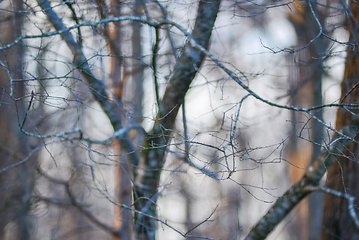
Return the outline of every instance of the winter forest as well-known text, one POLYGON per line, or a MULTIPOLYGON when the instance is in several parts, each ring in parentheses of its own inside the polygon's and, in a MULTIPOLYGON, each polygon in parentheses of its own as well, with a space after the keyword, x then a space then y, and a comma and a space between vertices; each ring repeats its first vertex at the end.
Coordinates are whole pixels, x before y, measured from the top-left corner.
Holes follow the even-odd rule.
POLYGON ((157 1, 150 0, 0 0, 0 239, 9 240, 100 240, 178 240, 185 239, 248 240, 275 239, 310 240, 359 239, 359 41, 359 2, 352 0, 242 0, 157 1))

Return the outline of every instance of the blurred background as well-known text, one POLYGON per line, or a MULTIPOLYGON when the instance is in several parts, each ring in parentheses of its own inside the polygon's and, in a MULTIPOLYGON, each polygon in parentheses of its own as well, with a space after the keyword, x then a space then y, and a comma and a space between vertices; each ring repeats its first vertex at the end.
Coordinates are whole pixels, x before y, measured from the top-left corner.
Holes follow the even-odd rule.
MULTIPOLYGON (((329 107, 314 109, 311 113, 292 111, 268 103, 298 108, 306 108, 339 102, 341 82, 343 75, 349 33, 346 28, 348 13, 345 1, 222 1, 210 41, 210 52, 248 87, 267 102, 261 101, 250 95, 213 61, 206 58, 185 96, 185 109, 180 108, 172 132, 172 139, 167 147, 166 160, 161 175, 156 209, 160 220, 156 233, 158 239, 185 239, 178 231, 195 239, 242 239, 285 191, 303 176, 308 166, 331 139, 337 108, 329 107), (190 163, 183 158, 187 153, 190 163)), ((142 168, 129 164, 118 142, 112 137, 115 132, 108 117, 91 91, 97 87, 88 83, 74 61, 74 56, 66 42, 56 31, 38 2, 31 0, 3 0, 0 4, 0 72, 1 94, 0 119, 0 229, 1 239, 132 239, 137 226, 132 227, 133 211, 115 206, 115 201, 133 207, 131 190, 135 182, 131 168, 142 168), (110 228, 128 231, 120 238, 114 237, 110 228)), ((168 18, 192 33, 197 16, 198 1, 175 1, 67 0, 50 2, 52 8, 67 27, 83 24, 81 28, 72 28, 69 32, 81 47, 92 72, 108 89, 106 97, 117 104, 124 126, 140 125, 149 133, 156 123, 159 106, 155 96, 163 97, 175 67, 189 40, 182 31, 170 24, 161 26, 157 41, 155 29, 147 24, 124 19, 98 24, 101 20, 119 17, 140 17, 154 23, 168 18), (153 53, 157 42, 158 51, 153 53)), ((318 239, 322 226, 322 194, 316 192, 295 208, 267 239, 318 239)), ((137 152, 147 150, 142 130, 132 129, 127 133, 137 152)))

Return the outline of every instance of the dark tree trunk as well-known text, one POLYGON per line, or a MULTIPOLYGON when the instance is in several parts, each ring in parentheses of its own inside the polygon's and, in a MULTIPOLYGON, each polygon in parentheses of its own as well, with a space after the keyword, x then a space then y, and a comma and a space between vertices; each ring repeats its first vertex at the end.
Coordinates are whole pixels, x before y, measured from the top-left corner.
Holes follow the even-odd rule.
MULTIPOLYGON (((336 239, 359 239, 359 232, 349 214, 348 207, 348 203, 346 199, 340 198, 328 194, 325 196, 322 234, 321 239, 325 240, 336 239)), ((358 30, 356 25, 359 18, 359 3, 350 0, 350 9, 352 16, 349 15, 349 23, 350 41, 354 45, 348 46, 347 53, 347 60, 345 66, 345 71, 343 80, 341 86, 342 92, 341 103, 359 103, 359 89, 357 86, 359 83, 359 52, 357 47, 358 39, 358 30)), ((343 152, 343 156, 338 156, 337 161, 328 171, 328 176, 327 187, 353 195, 358 199, 359 195, 359 186, 358 182, 359 170, 358 160, 359 152, 359 148, 358 143, 352 142, 347 149, 343 152)), ((345 108, 340 108, 337 113, 336 129, 340 130, 347 125, 358 124, 358 110, 345 108)), ((359 138, 355 137, 358 142, 359 138)), ((359 203, 356 200, 356 205, 359 203)))
MULTIPOLYGON (((0 59, 2 63, 0 67, 0 94, 1 98, 0 107, 0 208, 0 240, 5 233, 3 228, 10 222, 14 223, 16 227, 16 231, 12 229, 15 234, 10 233, 11 239, 31 239, 31 222, 29 218, 30 204, 30 195, 33 188, 33 175, 34 163, 26 163, 14 168, 3 171, 3 169, 12 165, 25 158, 29 152, 28 142, 20 130, 20 122, 23 121, 25 108, 23 100, 19 100, 24 96, 24 83, 17 80, 22 80, 23 76, 23 47, 21 42, 0 53, 0 59), (11 78, 18 81, 11 82, 11 78)), ((11 11, 0 10, 0 46, 3 46, 14 41, 20 35, 23 21, 23 13, 19 13, 23 8, 23 4, 22 0, 15 0, 7 9, 11 11)))
MULTIPOLYGON (((143 172, 139 172, 135 181, 136 184, 134 193, 135 205, 136 210, 143 212, 145 214, 135 214, 136 225, 135 230, 137 235, 137 239, 146 240, 155 240, 157 210, 156 202, 159 196, 158 188, 160 180, 161 172, 165 163, 166 148, 171 139, 172 130, 174 127, 176 118, 178 111, 191 84, 203 62, 204 58, 204 54, 187 43, 184 47, 185 49, 175 65, 162 99, 159 104, 159 110, 156 121, 152 130, 148 136, 148 150, 142 152, 143 162, 141 165, 143 172)), ((210 39, 216 18, 219 11, 220 0, 212 0, 208 1, 200 1, 198 8, 195 25, 192 34, 194 40, 205 49, 209 48, 210 39)))

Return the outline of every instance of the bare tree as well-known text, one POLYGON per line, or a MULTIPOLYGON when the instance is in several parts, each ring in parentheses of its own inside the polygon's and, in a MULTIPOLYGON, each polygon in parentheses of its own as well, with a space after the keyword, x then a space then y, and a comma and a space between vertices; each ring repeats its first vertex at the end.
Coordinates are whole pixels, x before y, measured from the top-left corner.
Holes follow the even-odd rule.
POLYGON ((197 2, 127 1, 37 1, 12 2, 2 11, 0 40, 2 101, 0 112, 2 161, 0 167, 1 193, 1 235, 6 239, 64 239, 156 239, 169 229, 179 238, 230 239, 265 239, 303 199, 315 192, 326 193, 324 206, 321 197, 312 197, 305 214, 301 214, 302 222, 310 220, 308 233, 300 233, 308 227, 296 225, 288 230, 299 239, 333 238, 356 239, 359 223, 355 208, 356 143, 358 131, 356 91, 357 3, 329 1, 235 1, 201 0, 197 2), (331 99, 325 95, 331 88, 330 80, 343 73, 335 65, 345 66, 341 98, 331 99), (336 127, 331 123, 332 109, 338 109, 336 127), (338 35, 346 32, 344 19, 348 23, 349 41, 338 35), (20 230, 18 235, 10 233, 13 225, 20 230), (323 179, 329 167, 327 185, 323 186, 323 179), (323 224, 319 221, 324 207, 323 224), (169 213, 174 220, 166 220, 169 213), (37 230, 36 225, 45 226, 37 230))

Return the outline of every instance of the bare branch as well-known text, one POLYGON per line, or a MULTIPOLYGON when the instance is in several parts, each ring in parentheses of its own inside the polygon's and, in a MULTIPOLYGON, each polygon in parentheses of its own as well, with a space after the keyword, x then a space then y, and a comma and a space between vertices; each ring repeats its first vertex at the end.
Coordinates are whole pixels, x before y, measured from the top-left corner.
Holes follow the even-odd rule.
MULTIPOLYGON (((159 106, 160 110, 157 115, 156 121, 151 132, 150 147, 149 151, 144 151, 144 165, 145 173, 138 177, 140 180, 135 190, 135 203, 136 209, 141 209, 148 204, 149 199, 157 193, 161 172, 165 162, 165 150, 171 138, 171 134, 179 108, 183 104, 184 98, 203 61, 205 55, 197 49, 192 47, 188 42, 184 47, 182 55, 178 58, 166 89, 159 106), (160 146, 166 146, 163 148, 156 148, 160 146)), ((194 40, 206 50, 209 46, 209 42, 217 15, 219 10, 220 0, 215 0, 211 1, 200 1, 197 13, 196 20, 192 35, 194 40)), ((139 229, 138 238, 149 239, 155 239, 156 222, 149 218, 139 218, 137 215, 136 219, 141 221, 141 228, 139 229)), ((156 204, 151 204, 149 208, 145 213, 156 217, 156 204)), ((163 21, 160 25, 165 24, 163 21)))
POLYGON ((336 136, 330 145, 326 147, 326 148, 313 164, 309 167, 306 174, 302 177, 300 181, 293 185, 283 196, 279 198, 266 214, 256 225, 250 232, 244 240, 261 240, 266 238, 267 236, 284 218, 299 202, 311 192, 305 187, 310 186, 318 186, 328 167, 330 167, 335 161, 337 157, 341 155, 346 148, 353 140, 359 131, 359 125, 353 125, 349 127, 347 126, 343 128, 343 134, 350 137, 340 137, 336 136))
MULTIPOLYGON (((110 120, 115 132, 123 128, 122 122, 120 116, 121 113, 119 111, 120 103, 115 100, 111 103, 110 99, 117 99, 112 97, 110 92, 102 81, 96 78, 94 74, 93 74, 85 56, 84 55, 80 47, 76 42, 71 34, 56 13, 52 10, 48 1, 46 0, 38 0, 38 3, 43 10, 46 14, 49 20, 53 25, 56 30, 60 33, 61 31, 61 36, 68 46, 72 52, 74 56, 74 61, 78 69, 81 70, 82 74, 89 84, 92 93, 96 99, 100 104, 102 108, 110 120)), ((124 137, 120 139, 121 145, 129 154, 129 156, 133 164, 137 165, 139 161, 139 157, 135 150, 133 144, 128 140, 127 133, 124 133, 124 137)))

